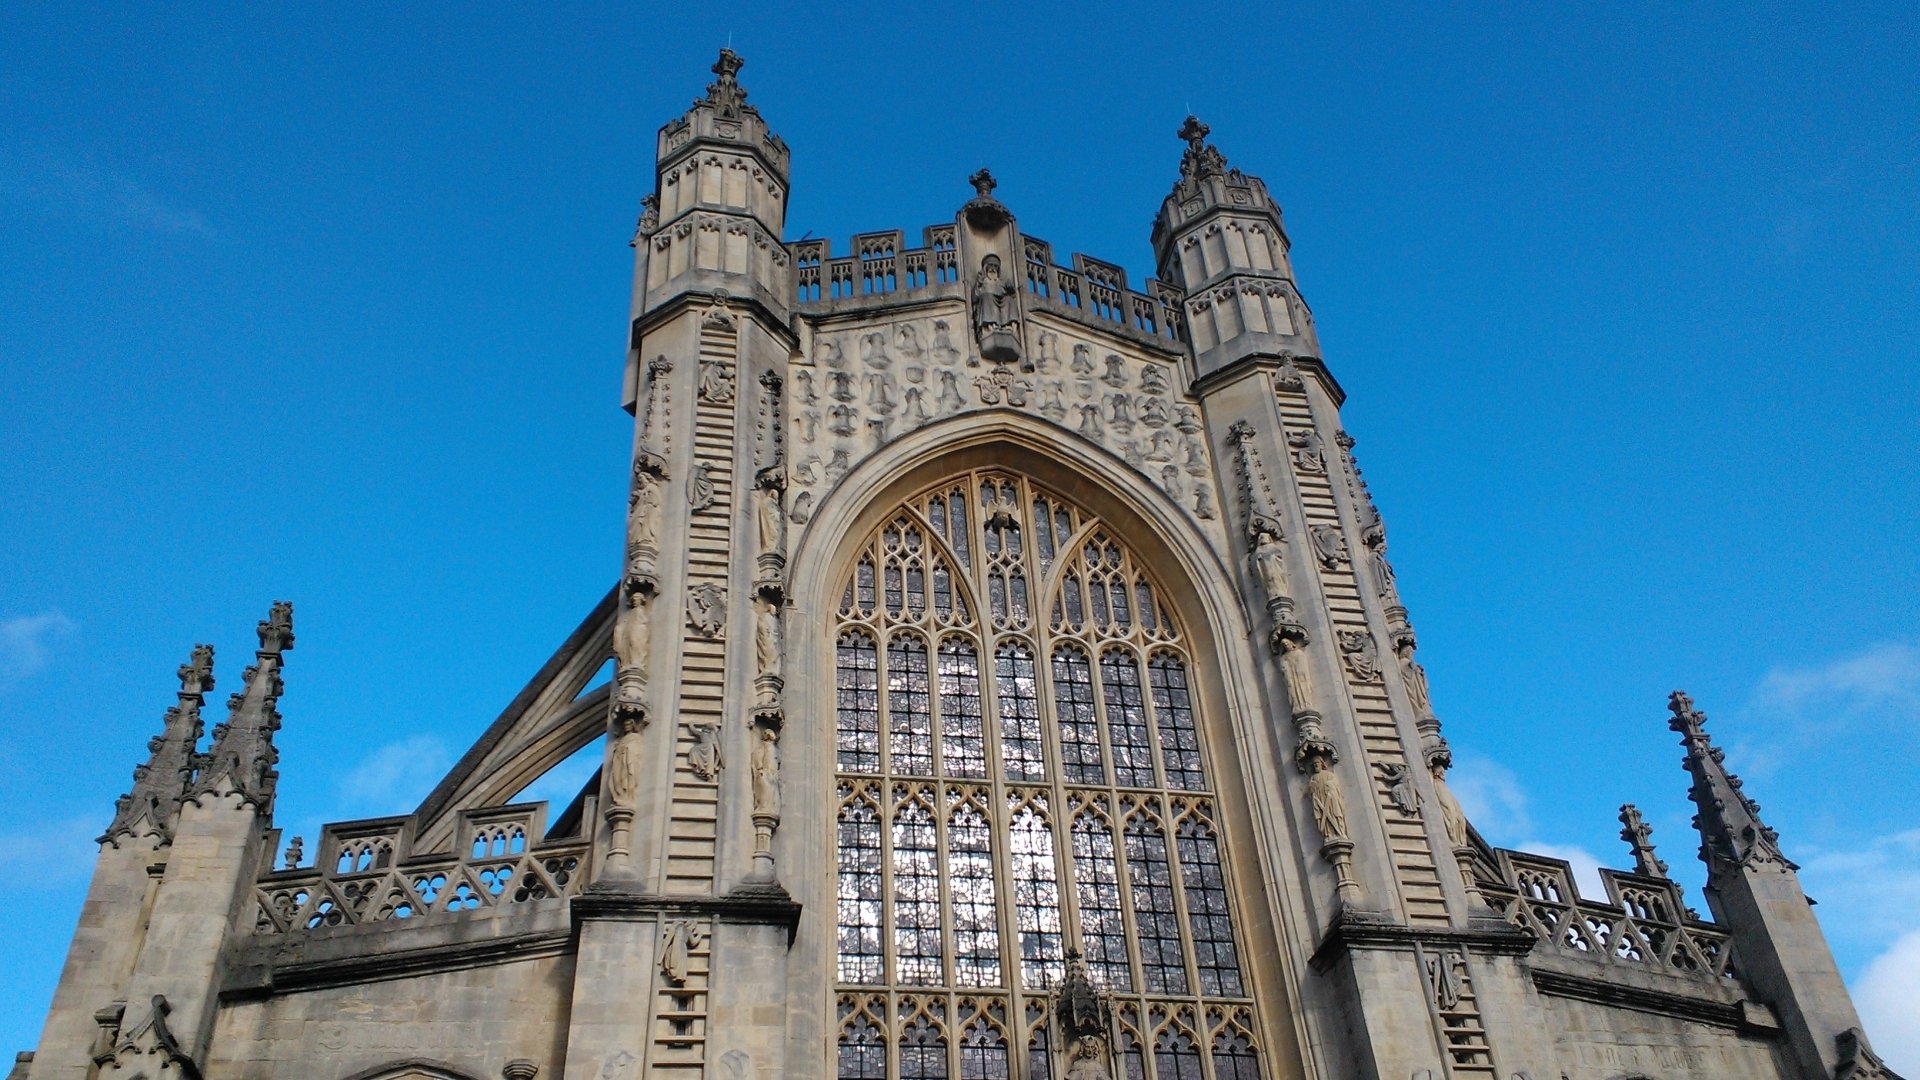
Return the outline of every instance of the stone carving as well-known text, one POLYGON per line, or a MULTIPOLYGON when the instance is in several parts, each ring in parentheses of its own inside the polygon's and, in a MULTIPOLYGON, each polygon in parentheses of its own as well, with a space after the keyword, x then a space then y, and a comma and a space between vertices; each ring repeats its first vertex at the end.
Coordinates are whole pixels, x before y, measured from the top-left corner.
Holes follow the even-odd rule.
POLYGON ((1668 865, 1658 858, 1651 840, 1652 829, 1644 821, 1636 806, 1631 803, 1620 806, 1619 819, 1623 827, 1619 837, 1629 843, 1634 857, 1635 873, 1652 877, 1666 878, 1669 870, 1668 865))
POLYGON ((1084 375, 1091 375, 1095 370, 1095 363, 1092 356, 1091 347, 1084 343, 1075 343, 1072 350, 1072 357, 1069 367, 1072 373, 1084 375))
POLYGON ((1423 955, 1426 980, 1436 1008, 1444 1013, 1458 1008, 1461 996, 1461 988, 1456 969, 1456 956, 1451 950, 1437 954, 1427 953, 1423 955))
POLYGON ((291 870, 299 868, 304 856, 303 846, 304 842, 302 836, 293 836, 285 851, 283 869, 291 870))
POLYGON ((1413 780, 1410 768, 1403 764, 1389 762, 1378 765, 1388 786, 1388 794, 1391 804, 1404 816, 1416 818, 1420 816, 1421 798, 1413 780))
POLYGON ((675 986, 685 985, 690 973, 691 954, 699 949, 704 939, 704 932, 697 924, 684 920, 678 920, 668 924, 663 934, 660 947, 660 970, 666 981, 675 986))
POLYGON ((620 1050, 605 1059, 598 1080, 623 1080, 629 1073, 637 1059, 630 1051, 620 1050))
POLYGON ((927 405, 925 399, 925 390, 919 386, 908 386, 904 392, 904 417, 910 427, 918 427, 933 418, 933 412, 927 405))
POLYGON ((1411 637, 1402 637, 1396 644, 1396 654, 1399 658, 1402 683, 1418 717, 1428 717, 1432 715, 1428 680, 1423 667, 1414 658, 1414 645, 1411 637))
POLYGON ((817 411, 808 410, 800 413, 797 419, 800 430, 800 438, 803 443, 811 444, 816 441, 821 417, 817 411))
POLYGON ((1288 445, 1293 448, 1293 460, 1298 471, 1309 474, 1323 474, 1326 470, 1323 441, 1312 428, 1291 432, 1287 438, 1288 445))
POLYGON ((778 747, 780 735, 780 719, 778 713, 763 713, 752 722, 754 743, 748 763, 751 799, 751 815, 755 833, 754 865, 747 878, 749 884, 770 885, 777 880, 771 845, 772 838, 781 818, 778 747))
POLYGON ((1315 698, 1315 690, 1304 632, 1290 633, 1284 625, 1276 635, 1290 702, 1294 712, 1312 711, 1315 698))
POLYGON ((717 498, 716 487, 706 463, 702 462, 694 465, 689 475, 688 484, 688 503, 693 512, 697 514, 703 512, 713 506, 717 498))
POLYGON ((958 373, 951 370, 943 370, 939 372, 940 386, 935 402, 940 415, 945 416, 959 412, 966 407, 966 403, 957 386, 958 373))
POLYGON ((1342 562, 1350 562, 1351 558, 1344 535, 1337 525, 1322 522, 1312 524, 1309 529, 1315 552, 1321 564, 1328 569, 1337 569, 1342 562))
POLYGON ((867 418, 866 424, 871 440, 871 449, 878 450, 890 439, 890 432, 891 418, 886 416, 878 416, 867 418))
POLYGON ((657 585, 656 573, 659 550, 659 531, 663 500, 661 480, 655 475, 642 469, 636 461, 628 515, 626 552, 627 560, 625 583, 630 591, 652 591, 657 585))
POLYGON ((620 715, 614 721, 614 737, 608 749, 608 758, 605 769, 606 803, 603 814, 609 828, 608 872, 618 875, 631 873, 631 827, 635 815, 642 773, 642 727, 644 716, 620 715))
POLYGON ((816 363, 834 369, 845 368, 846 360, 839 344, 832 337, 821 337, 816 339, 814 357, 816 363))
POLYGON ((715 404, 729 404, 734 401, 735 391, 733 366, 723 361, 703 360, 700 365, 698 384, 698 394, 701 400, 715 404))
POLYGON ((810 520, 814 498, 813 492, 801 492, 796 496, 790 516, 795 523, 803 524, 810 520))
POLYGON ((149 837, 159 840, 170 839, 179 799, 192 775, 194 749, 204 729, 201 713, 205 694, 215 686, 212 674, 214 651, 211 645, 196 644, 191 651, 189 662, 176 669, 180 684, 176 706, 166 709, 162 733, 149 741, 149 761, 134 767, 132 790, 116 799, 114 818, 98 842, 117 845, 122 838, 149 837))
POLYGON ((911 324, 902 324, 895 330, 895 344, 903 356, 912 361, 919 358, 925 353, 920 343, 917 327, 911 324))
POLYGON ((1336 632, 1345 662, 1354 679, 1362 683, 1377 683, 1382 681, 1377 645, 1371 632, 1363 630, 1340 630, 1336 632))
POLYGON ((835 401, 845 403, 853 402, 856 396, 853 373, 842 370, 828 372, 828 394, 835 401))
POLYGON ((1093 985, 1080 951, 1070 947, 1066 953, 1066 973, 1054 993, 1053 1011, 1058 1030, 1072 1062, 1065 1080, 1110 1080, 1111 1074, 1106 1063, 1109 1033, 1112 1029, 1111 1007, 1106 997, 1093 985))
POLYGON ((1039 336, 1038 349, 1034 370, 1042 374, 1050 374, 1057 370, 1060 364, 1058 349, 1058 335, 1051 331, 1042 331, 1039 336))
MULTIPOLYGON (((1139 421, 1150 428, 1160 429, 1166 426, 1170 420, 1170 412, 1167 403, 1160 397, 1148 397, 1142 400, 1139 411, 1139 421)), ((1166 433, 1156 432, 1156 437, 1166 433)))
POLYGON ((844 449, 835 449, 825 467, 825 476, 828 483, 832 484, 836 483, 850 471, 849 453, 844 449))
POLYGON ((818 396, 815 390, 813 379, 813 373, 804 367, 795 367, 792 371, 792 377, 794 385, 794 396, 802 405, 814 405, 818 403, 818 396))
POLYGON ((1124 388, 1128 381, 1124 359, 1117 354, 1109 353, 1105 359, 1105 371, 1101 378, 1104 383, 1113 388, 1124 388))
POLYGON ((840 436, 850 436, 854 433, 853 422, 856 416, 856 411, 852 406, 844 404, 838 404, 829 409, 829 430, 832 434, 840 436))
POLYGON ((1759 804, 1743 793, 1741 780, 1724 767, 1724 752, 1714 744, 1704 729, 1707 715, 1695 709, 1691 697, 1678 689, 1669 696, 1670 729, 1682 735, 1686 756, 1682 763, 1694 779, 1689 795, 1699 812, 1696 817, 1702 837, 1702 860, 1708 864, 1709 881, 1730 866, 1738 868, 1767 864, 1794 871, 1798 867, 1784 856, 1778 845, 1778 833, 1761 820, 1759 804))
POLYGON ((1308 758, 1310 773, 1308 784, 1309 798, 1316 824, 1325 840, 1348 840, 1348 823, 1344 791, 1338 776, 1332 769, 1331 755, 1314 754, 1308 758))
POLYGON ((1081 434, 1096 440, 1102 439, 1104 433, 1101 409, 1095 404, 1084 404, 1077 407, 1081 418, 1078 429, 1081 434))
POLYGON ((950 328, 947 320, 936 320, 933 324, 933 334, 932 351, 939 363, 950 364, 957 362, 960 356, 959 350, 952 344, 950 328))
POLYGON ((1067 408, 1063 399, 1065 382, 1055 379, 1042 381, 1040 388, 1040 403, 1038 407, 1040 414, 1058 423, 1066 416, 1067 408))
POLYGON ((1019 317, 1016 306, 1017 292, 1014 285, 1002 277, 1001 262, 997 254, 988 254, 982 259, 971 297, 971 315, 981 358, 995 364, 1016 362, 1022 358, 1019 340, 1019 317))
POLYGON ((780 608, 774 599, 764 596, 755 603, 755 656, 757 680, 761 687, 760 705, 778 704, 778 692, 782 686, 782 624, 780 608))
POLYGON ((617 618, 614 637, 614 650, 618 668, 623 672, 632 672, 638 682, 644 685, 651 639, 651 596, 646 592, 629 589, 625 596, 625 609, 617 618))
POLYGON ((1304 380, 1301 372, 1294 364, 1292 356, 1287 356, 1275 373, 1273 380, 1277 389, 1289 391, 1304 391, 1304 380))
POLYGON ((1147 461, 1162 462, 1171 462, 1176 449, 1172 433, 1164 431, 1154 431, 1149 438, 1149 446, 1145 456, 1147 461))
POLYGON ((1108 396, 1107 403, 1111 427, 1115 432, 1123 435, 1131 432, 1134 426, 1132 401, 1129 395, 1122 393, 1113 393, 1108 396))
POLYGON ((646 473, 664 479, 666 472, 664 428, 662 410, 666 407, 663 381, 672 369, 672 363, 663 356, 658 356, 648 364, 643 399, 637 411, 644 420, 636 442, 634 469, 636 474, 646 473))
POLYGON ((887 351, 885 333, 875 331, 863 335, 860 340, 861 360, 867 367, 875 369, 887 369, 891 364, 891 358, 887 351))
POLYGON ((1464 811, 1446 781, 1446 766, 1436 763, 1431 766, 1430 771, 1434 787, 1434 797, 1444 830, 1456 853, 1470 850, 1469 826, 1464 811))
POLYGON ((693 741, 688 751, 688 767, 695 776, 710 782, 716 780, 722 767, 721 748, 716 724, 695 724, 691 730, 693 741))
POLYGON ((1269 612, 1280 618, 1291 608, 1292 603, 1285 560, 1285 550, 1279 535, 1270 528, 1263 527, 1253 531, 1253 539, 1249 557, 1249 563, 1256 581, 1260 584, 1269 612))
POLYGON ((503 1080, 534 1080, 538 1076, 539 1070, 535 1063, 527 1059, 513 1059, 503 1064, 502 1075, 503 1080))
POLYGON ((973 379, 983 405, 990 406, 999 404, 1003 398, 1009 406, 1024 407, 1033 386, 1032 380, 1015 377, 1011 371, 1004 367, 997 367, 991 372, 973 379))
POLYGON ((884 372, 871 372, 866 375, 867 406, 878 413, 889 414, 894 411, 895 405, 893 398, 894 384, 890 376, 884 372))
POLYGON ((1142 392, 1151 395, 1165 395, 1169 390, 1169 382, 1165 371, 1156 364, 1149 363, 1143 365, 1140 375, 1140 388, 1142 392))
POLYGON ((1196 517, 1203 520, 1211 520, 1216 516, 1212 501, 1211 488, 1205 485, 1200 485, 1195 491, 1193 501, 1193 510, 1196 517))
POLYGON ((702 636, 710 638, 718 636, 722 631, 726 618, 726 600, 724 587, 711 582, 704 582, 694 586, 688 591, 687 604, 689 625, 702 636))

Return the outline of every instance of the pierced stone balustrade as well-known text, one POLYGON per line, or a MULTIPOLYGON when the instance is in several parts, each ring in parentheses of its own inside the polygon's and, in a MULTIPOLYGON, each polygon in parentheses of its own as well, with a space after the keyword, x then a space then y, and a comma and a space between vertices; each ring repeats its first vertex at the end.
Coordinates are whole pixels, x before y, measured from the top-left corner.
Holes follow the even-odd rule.
POLYGON ((1634 965, 1705 980, 1729 980, 1735 977, 1734 958, 1727 933, 1691 915, 1676 884, 1664 879, 1608 870, 1600 871, 1608 896, 1606 903, 1580 897, 1574 887, 1568 862, 1503 849, 1499 854, 1507 882, 1506 890, 1488 890, 1489 897, 1513 925, 1529 931, 1559 954, 1584 957, 1601 963, 1634 965))
POLYGON ((465 812, 460 817, 452 852, 410 854, 410 818, 400 817, 331 824, 324 828, 316 866, 269 872, 257 882, 255 932, 262 935, 313 933, 373 924, 415 923, 458 916, 485 917, 505 915, 520 905, 567 898, 579 892, 588 865, 589 844, 577 838, 535 843, 545 828, 545 804, 520 804, 465 812))

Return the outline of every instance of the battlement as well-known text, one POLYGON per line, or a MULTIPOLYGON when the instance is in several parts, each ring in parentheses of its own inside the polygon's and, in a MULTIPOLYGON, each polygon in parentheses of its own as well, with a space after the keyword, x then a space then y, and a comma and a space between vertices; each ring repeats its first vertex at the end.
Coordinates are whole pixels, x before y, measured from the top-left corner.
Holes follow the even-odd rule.
MULTIPOLYGON (((957 250, 957 227, 950 223, 923 228, 921 247, 906 248, 903 229, 854 235, 849 255, 834 257, 830 239, 805 239, 786 245, 793 260, 796 304, 803 313, 821 314, 883 306, 909 300, 965 296, 957 250)), ((1051 244, 1035 237, 1022 236, 1023 303, 1029 312, 1047 312, 1165 349, 1184 347, 1187 340, 1181 313, 1181 290, 1156 279, 1148 279, 1145 293, 1131 290, 1123 267, 1075 252, 1067 265, 1056 264, 1051 244)))
POLYGON ((1533 934, 1553 952, 1609 965, 1626 965, 1716 983, 1736 978, 1732 943, 1726 930, 1700 919, 1686 907, 1678 885, 1664 878, 1603 869, 1600 873, 1608 897, 1602 902, 1580 896, 1573 883, 1570 865, 1564 860, 1516 851, 1498 851, 1505 888, 1489 889, 1489 897, 1512 924, 1533 934))

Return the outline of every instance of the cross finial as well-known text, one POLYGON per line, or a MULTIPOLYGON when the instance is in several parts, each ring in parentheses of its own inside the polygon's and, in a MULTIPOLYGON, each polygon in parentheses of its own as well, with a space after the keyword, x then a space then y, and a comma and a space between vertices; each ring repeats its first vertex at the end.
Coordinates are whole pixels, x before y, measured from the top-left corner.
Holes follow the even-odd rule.
POLYGON ((987 168, 981 168, 969 177, 968 181, 975 189, 979 198, 990 198, 998 183, 987 168))
POLYGON ((738 71, 744 66, 744 61, 731 49, 730 42, 728 47, 723 47, 711 71, 720 77, 723 82, 730 83, 734 82, 738 71))
POLYGON ((1200 149, 1211 130, 1209 126, 1199 120, 1196 116, 1189 114, 1186 118, 1178 133, 1178 137, 1187 142, 1190 148, 1196 152, 1200 149))
POLYGON ((294 644, 292 620, 292 604, 287 601, 281 600, 273 602, 267 619, 258 622, 257 629, 262 651, 279 652, 292 648, 294 644))
POLYGON ((1621 806, 1619 816, 1622 825, 1621 838, 1629 843, 1635 860, 1635 872, 1644 876, 1667 877, 1668 865, 1657 857, 1651 839, 1652 829, 1644 821, 1636 805, 1628 803, 1621 806))
POLYGON ((180 694, 184 697, 203 695, 215 685, 212 676, 214 654, 213 647, 207 644, 195 644, 189 662, 179 667, 178 674, 181 684, 180 694))

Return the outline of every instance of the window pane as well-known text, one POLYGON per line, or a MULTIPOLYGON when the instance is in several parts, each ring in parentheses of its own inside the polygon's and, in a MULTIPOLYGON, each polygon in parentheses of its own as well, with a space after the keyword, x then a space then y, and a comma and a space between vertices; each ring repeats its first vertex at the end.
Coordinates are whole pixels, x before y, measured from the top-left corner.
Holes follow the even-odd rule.
POLYGON ((1242 988, 1218 844, 1212 829, 1205 822, 1190 818, 1179 826, 1176 841, 1201 994, 1240 996, 1242 988))
POLYGON ((1054 695, 1058 711, 1057 726, 1060 740, 1062 772, 1069 783, 1104 784, 1106 778, 1102 757, 1092 684, 1091 666, 1086 653, 1069 645, 1054 650, 1052 665, 1054 695))
POLYGON ((1014 806, 1010 824, 1011 875, 1021 959, 1021 985, 1028 989, 1048 989, 1063 975, 1063 950, 1058 879, 1051 828, 1043 815, 1032 807, 1014 806))
POLYGON ((841 1032, 838 1047, 837 1077, 841 1080, 885 1080, 886 1050, 884 1036, 877 1024, 865 1016, 860 1016, 841 1032))
POLYGON ((1171 654, 1162 652, 1149 661, 1149 677, 1168 787, 1204 791, 1206 783, 1184 661, 1171 654))
POLYGON ((939 683, 943 765, 945 775, 959 777, 985 777, 986 759, 978 659, 974 645, 959 638, 949 638, 941 643, 939 653, 939 683))
POLYGON ((1155 785, 1150 739, 1137 663, 1131 652, 1116 647, 1101 656, 1102 687, 1105 698, 1107 727, 1112 749, 1116 783, 1122 786, 1151 787, 1155 785))
POLYGON ((843 807, 838 821, 838 857, 839 981, 854 984, 878 984, 884 981, 882 949, 882 855, 880 818, 873 805, 862 798, 843 807))
POLYGON ((1126 827, 1125 841, 1130 889, 1139 941, 1144 988, 1151 992, 1186 993, 1189 987, 1181 948, 1181 931, 1175 903, 1166 838, 1156 821, 1144 816, 1136 816, 1126 827))
POLYGON ((1102 989, 1127 990, 1132 988, 1127 952, 1127 937, 1122 910, 1113 833, 1106 821, 1088 812, 1075 818, 1072 829, 1073 856, 1083 949, 1091 980, 1102 989))
POLYGON ((930 681, 926 644, 911 634, 898 634, 890 642, 887 656, 890 769, 896 775, 929 776, 933 775, 933 744, 930 681))
POLYGON ((969 986, 1000 985, 999 942, 990 828, 985 816, 972 803, 960 803, 952 812, 949 825, 949 877, 951 881, 956 984, 969 986))
POLYGON ((836 697, 838 740, 837 767, 844 772, 877 773, 880 767, 879 739, 878 664, 877 648, 872 637, 859 631, 840 636, 836 652, 836 697))
POLYGON ((1045 779, 1043 740, 1035 666, 1031 651, 1022 644, 1002 644, 996 651, 995 682, 999 705, 1001 748, 1008 779, 1036 781, 1045 779))
POLYGON ((896 811, 893 824, 893 912, 896 982, 912 984, 937 984, 943 981, 940 918, 940 872, 934 819, 929 809, 916 799, 905 803, 896 811))

